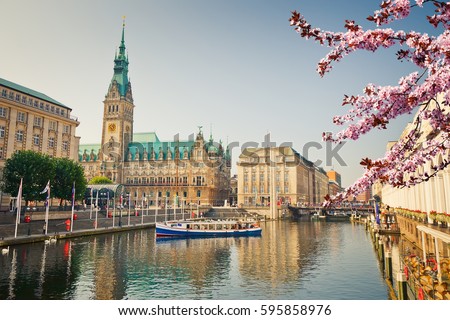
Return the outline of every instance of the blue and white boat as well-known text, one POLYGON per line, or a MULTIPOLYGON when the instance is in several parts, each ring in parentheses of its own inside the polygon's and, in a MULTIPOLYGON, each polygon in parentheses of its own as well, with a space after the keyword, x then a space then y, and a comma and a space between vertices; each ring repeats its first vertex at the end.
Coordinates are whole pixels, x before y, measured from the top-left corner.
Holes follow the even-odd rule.
POLYGON ((262 229, 255 221, 246 221, 234 219, 226 220, 200 219, 184 220, 168 221, 160 223, 156 223, 156 237, 214 237, 257 236, 261 235, 262 229))

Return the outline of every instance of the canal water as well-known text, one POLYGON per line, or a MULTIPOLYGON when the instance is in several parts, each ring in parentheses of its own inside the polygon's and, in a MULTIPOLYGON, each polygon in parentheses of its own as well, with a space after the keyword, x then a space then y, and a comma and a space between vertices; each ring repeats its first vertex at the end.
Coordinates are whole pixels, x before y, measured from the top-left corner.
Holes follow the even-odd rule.
POLYGON ((201 299, 242 300, 252 299, 285 300, 388 300, 389 294, 369 235, 365 230, 364 225, 347 222, 277 221, 262 223, 262 236, 258 237, 164 240, 155 240, 155 229, 147 229, 65 240, 47 244, 39 243, 16 246, 11 246, 8 254, 0 256, 0 299, 65 299, 100 300, 201 299))

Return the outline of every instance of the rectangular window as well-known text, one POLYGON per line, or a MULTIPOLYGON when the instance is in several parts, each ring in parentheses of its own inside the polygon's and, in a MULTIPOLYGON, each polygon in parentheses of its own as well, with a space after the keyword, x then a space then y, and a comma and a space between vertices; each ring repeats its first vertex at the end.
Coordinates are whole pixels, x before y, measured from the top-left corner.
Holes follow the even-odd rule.
POLYGON ((39 103, 38 102, 37 100, 34 100, 34 107, 36 107, 37 108, 39 103))
POLYGON ((25 104, 27 103, 27 97, 26 96, 22 96, 22 103, 25 104))
POLYGON ((56 131, 57 129, 57 123, 54 121, 50 121, 49 124, 49 129, 52 130, 56 131))
POLYGON ((0 147, 0 159, 3 159, 4 158, 3 153, 3 147, 0 147))
POLYGON ((35 146, 39 146, 40 140, 40 135, 38 134, 34 134, 33 137, 33 143, 35 146))
POLYGON ((54 148, 54 138, 52 137, 51 136, 48 140, 48 147, 50 148, 54 148))
POLYGON ((11 101, 14 97, 14 92, 10 91, 9 94, 8 98, 9 97, 10 100, 11 98, 11 101))
POLYGON ((285 185, 287 186, 284 186, 284 193, 289 193, 289 186, 285 185))
POLYGON ((63 141, 62 144, 62 149, 63 151, 67 151, 68 149, 68 142, 67 141, 63 141))
POLYGON ((16 94, 15 99, 16 101, 20 101, 20 94, 16 94))
POLYGON ((20 122, 25 122, 25 113, 21 112, 18 112, 17 116, 17 120, 20 122))
POLYGON ((260 193, 264 193, 264 185, 261 185, 260 188, 260 193))
POLYGON ((16 141, 22 142, 23 140, 23 131, 21 130, 17 130, 16 133, 16 141))
POLYGON ((44 109, 44 103, 42 102, 41 101, 39 105, 40 109, 44 109))
POLYGON ((42 125, 42 118, 40 117, 35 117, 34 120, 34 126, 39 127, 43 126, 42 125))
POLYGON ((70 134, 70 126, 66 125, 64 125, 63 133, 64 132, 66 134, 70 134))
POLYGON ((3 107, 0 107, 0 117, 6 117, 7 113, 7 109, 3 107))
POLYGON ((31 98, 29 98, 28 101, 29 106, 33 106, 33 99, 31 98))
POLYGON ((49 111, 50 107, 49 109, 49 104, 46 104, 45 106, 45 110, 48 111, 49 111))
POLYGON ((7 97, 7 91, 8 90, 4 89, 2 91, 2 97, 7 97))
POLYGON ((54 113, 55 112, 55 108, 52 104, 51 108, 51 112, 54 113))
POLYGON ((60 108, 56 108, 56 114, 58 114, 59 116, 60 112, 60 108))
POLYGON ((4 138, 5 134, 5 127, 4 126, 0 126, 0 138, 4 138))
POLYGON ((62 108, 61 112, 61 116, 64 116, 65 114, 64 110, 62 108))

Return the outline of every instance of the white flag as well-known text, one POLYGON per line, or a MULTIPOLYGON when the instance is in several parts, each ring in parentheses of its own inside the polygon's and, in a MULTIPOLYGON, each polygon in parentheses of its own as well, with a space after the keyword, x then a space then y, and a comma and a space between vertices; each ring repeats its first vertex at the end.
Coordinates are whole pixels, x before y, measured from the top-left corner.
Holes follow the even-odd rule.
POLYGON ((49 180, 46 186, 43 191, 39 192, 42 194, 46 192, 49 192, 50 188, 50 180, 49 180))

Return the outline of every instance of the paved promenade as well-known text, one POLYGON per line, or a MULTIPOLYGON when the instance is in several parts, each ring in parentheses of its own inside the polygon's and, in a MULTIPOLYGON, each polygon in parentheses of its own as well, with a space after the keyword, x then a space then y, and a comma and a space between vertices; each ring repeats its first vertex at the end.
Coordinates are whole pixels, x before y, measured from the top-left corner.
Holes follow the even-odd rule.
MULTIPOLYGON (((0 213, 0 247, 18 244, 29 243, 43 241, 50 238, 69 238, 90 235, 124 231, 136 229, 151 228, 155 227, 155 211, 151 210, 148 211, 144 210, 144 214, 136 216, 134 213, 129 215, 127 210, 124 210, 121 217, 119 211, 114 217, 106 217, 105 212, 97 214, 97 229, 95 226, 95 212, 85 211, 74 211, 77 216, 73 223, 72 231, 66 229, 66 219, 70 220, 71 212, 66 213, 68 218, 60 219, 49 219, 47 235, 44 234, 44 220, 32 220, 27 223, 22 221, 18 226, 16 238, 15 236, 15 215, 12 213, 0 213)), ((157 217, 158 221, 174 219, 174 214, 172 210, 166 214, 163 210, 159 210, 157 217)), ((177 210, 176 215, 177 220, 182 217, 182 213, 177 210)), ((185 213, 185 217, 188 218, 188 213, 185 213)))

